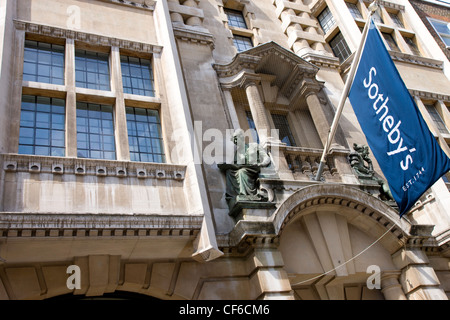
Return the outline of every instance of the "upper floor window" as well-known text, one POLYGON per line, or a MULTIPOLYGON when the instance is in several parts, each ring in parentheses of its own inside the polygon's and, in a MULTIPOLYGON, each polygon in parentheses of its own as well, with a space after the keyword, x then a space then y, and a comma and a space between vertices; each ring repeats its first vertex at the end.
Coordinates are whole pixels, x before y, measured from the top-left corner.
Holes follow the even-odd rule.
POLYGON ((121 65, 122 73, 123 89, 125 93, 135 94, 139 95, 150 96, 155 96, 154 85, 153 72, 152 70, 151 61, 147 59, 140 58, 121 55, 121 65))
POLYGON ((279 139, 288 146, 296 146, 295 141, 292 134, 287 117, 286 115, 278 114, 272 114, 272 117, 275 128, 279 130, 279 139))
POLYGON ((431 23, 433 27, 447 47, 450 47, 450 22, 441 21, 436 19, 428 18, 429 22, 431 23))
POLYGON ((48 156, 65 156, 65 101, 61 99, 55 98, 37 96, 23 95, 22 99, 20 119, 19 148, 19 154, 26 154, 48 156))
POLYGON ((253 48, 253 44, 251 38, 243 36, 235 35, 234 34, 233 41, 233 42, 238 52, 241 52, 253 48))
POLYGON ((405 28, 405 27, 398 14, 390 12, 389 11, 389 15, 396 26, 401 28, 405 28))
POLYGON ((351 54, 351 52, 342 34, 342 33, 339 32, 329 43, 332 50, 336 57, 338 57, 341 63, 347 59, 351 54))
POLYGON ((158 110, 130 107, 126 107, 128 135, 131 161, 151 162, 164 163, 165 159, 161 129, 161 124, 158 110))
POLYGON ((346 2, 346 4, 349 10, 353 17, 354 18, 356 18, 363 19, 363 18, 356 4, 348 2, 346 2))
POLYGON ((23 80, 63 85, 64 83, 64 53, 65 49, 63 45, 60 45, 43 42, 28 40, 25 41, 24 55, 23 80))
POLYGON ((113 107, 109 105, 105 105, 77 102, 77 153, 78 157, 100 159, 115 160, 115 141, 114 132, 113 107))
POLYGON ((329 8, 327 6, 317 17, 318 20, 321 27, 322 27, 323 31, 325 34, 335 25, 335 21, 329 8))
POLYGON ((109 56, 107 53, 103 53, 76 49, 75 54, 76 87, 100 90, 110 90, 109 60, 109 56))
POLYGON ((228 22, 229 26, 243 28, 243 29, 247 29, 247 25, 246 23, 243 15, 242 12, 234 10, 228 9, 224 9, 226 14, 228 18, 228 22))
POLYGON ((445 124, 437 110, 436 111, 436 106, 427 104, 425 106, 428 112, 435 124, 437 128, 440 133, 448 134, 449 132, 445 124))
POLYGON ((421 56, 421 53, 414 38, 410 37, 404 37, 405 42, 406 42, 410 49, 413 54, 416 55, 421 56))
POLYGON ((396 51, 400 51, 400 50, 392 34, 391 33, 381 32, 381 33, 386 41, 388 45, 390 50, 396 51))

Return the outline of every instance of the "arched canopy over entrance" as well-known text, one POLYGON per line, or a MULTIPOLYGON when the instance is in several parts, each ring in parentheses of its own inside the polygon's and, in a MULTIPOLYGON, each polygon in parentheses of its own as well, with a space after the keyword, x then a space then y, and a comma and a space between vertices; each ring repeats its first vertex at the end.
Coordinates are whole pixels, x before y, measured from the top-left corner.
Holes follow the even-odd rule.
POLYGON ((398 280, 401 273, 391 256, 404 245, 410 234, 410 224, 405 220, 400 218, 395 210, 381 201, 355 188, 339 185, 324 184, 306 187, 296 192, 281 205, 273 216, 274 229, 279 236, 279 249, 283 258, 287 274, 296 298, 301 299, 384 299, 387 292, 392 295, 388 298, 404 299, 405 297, 398 280), (384 285, 388 279, 396 284, 387 291, 381 285, 381 281, 384 285), (375 287, 367 283, 372 271, 379 279, 373 279, 375 287))

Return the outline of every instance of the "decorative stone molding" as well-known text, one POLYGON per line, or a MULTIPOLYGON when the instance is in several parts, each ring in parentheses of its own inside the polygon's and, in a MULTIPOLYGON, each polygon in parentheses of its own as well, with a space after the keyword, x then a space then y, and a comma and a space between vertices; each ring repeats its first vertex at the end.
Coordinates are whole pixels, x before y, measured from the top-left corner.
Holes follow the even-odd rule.
POLYGON ((190 27, 186 26, 182 28, 177 26, 173 26, 174 35, 176 39, 187 42, 200 45, 205 45, 209 46, 212 50, 215 46, 214 42, 214 38, 212 34, 200 31, 195 28, 190 27))
POLYGON ((68 38, 85 42, 92 45, 105 46, 116 46, 122 49, 126 49, 139 52, 148 53, 162 53, 162 46, 154 44, 145 43, 109 37, 77 31, 51 26, 39 24, 18 20, 14 20, 14 24, 16 28, 23 31, 40 35, 49 36, 57 38, 68 38))
POLYGON ((450 102, 450 95, 448 95, 437 93, 425 91, 418 90, 414 89, 410 89, 409 91, 411 95, 417 97, 421 99, 440 100, 446 102, 450 102))
POLYGON ((147 10, 154 11, 156 3, 156 1, 154 0, 135 0, 131 1, 127 0, 101 0, 99 1, 110 3, 138 8, 147 10))
POLYGON ((133 177, 143 179, 165 179, 181 181, 184 180, 186 172, 186 166, 160 163, 148 163, 125 161, 104 160, 77 158, 51 157, 11 154, 1 154, 0 158, 3 162, 3 170, 9 172, 21 172, 57 174, 94 175, 108 177, 133 177))
POLYGON ((442 70, 443 68, 443 61, 424 57, 418 56, 396 51, 393 51, 389 50, 390 55, 391 57, 394 61, 410 63, 413 64, 442 70))
POLYGON ((196 236, 201 228, 203 216, 166 216, 144 215, 123 215, 101 214, 39 214, 3 213, 0 217, 0 237, 114 237, 175 236, 196 236))

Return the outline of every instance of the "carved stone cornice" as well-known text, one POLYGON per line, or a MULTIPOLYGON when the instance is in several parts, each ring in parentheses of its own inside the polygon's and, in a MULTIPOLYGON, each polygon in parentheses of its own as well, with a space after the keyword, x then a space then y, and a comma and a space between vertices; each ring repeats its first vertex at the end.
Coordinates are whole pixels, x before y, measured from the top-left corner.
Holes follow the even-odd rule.
POLYGON ((29 33, 63 39, 68 38, 94 45, 103 46, 116 46, 122 49, 126 49, 139 52, 148 53, 162 53, 162 46, 154 44, 139 42, 125 39, 121 39, 73 30, 52 26, 40 24, 19 20, 14 20, 14 25, 18 30, 22 30, 29 33))
POLYGON ((244 70, 249 70, 254 72, 261 60, 261 58, 257 56, 243 53, 236 55, 234 59, 230 63, 226 65, 214 64, 213 67, 218 74, 219 78, 226 78, 231 77, 236 75, 244 70))
POLYGON ((389 50, 389 53, 392 59, 392 60, 402 62, 418 65, 431 68, 443 70, 443 61, 424 57, 415 55, 408 54, 396 51, 393 51, 389 50))
POLYGON ((132 0, 134 1, 126 0, 97 0, 100 1, 110 3, 127 6, 147 10, 154 11, 156 3, 156 1, 154 0, 132 0))
POLYGON ((201 31, 194 27, 187 26, 181 27, 173 26, 174 35, 176 39, 194 44, 211 46, 210 47, 212 51, 215 47, 214 40, 214 36, 208 32, 206 32, 207 30, 201 31))
POLYGON ((446 102, 450 102, 450 95, 443 94, 426 91, 423 91, 415 89, 410 89, 409 91, 412 96, 415 96, 422 99, 439 100, 446 102))
POLYGON ((0 237, 19 237, 23 238, 38 237, 124 237, 167 236, 196 236, 201 228, 203 216, 173 216, 141 215, 97 214, 36 214, 24 213, 4 212, 0 217, 0 237))

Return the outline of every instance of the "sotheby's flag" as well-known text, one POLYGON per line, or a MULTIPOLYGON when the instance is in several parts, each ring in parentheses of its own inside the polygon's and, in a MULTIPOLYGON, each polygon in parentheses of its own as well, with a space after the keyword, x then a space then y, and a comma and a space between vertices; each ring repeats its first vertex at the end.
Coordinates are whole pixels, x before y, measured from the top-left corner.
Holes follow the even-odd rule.
POLYGON ((370 147, 386 178, 401 215, 408 211, 428 188, 432 186, 440 177, 450 170, 450 160, 439 146, 422 117, 416 103, 409 93, 386 49, 379 33, 371 18, 370 27, 362 54, 349 95, 350 101, 370 147))

